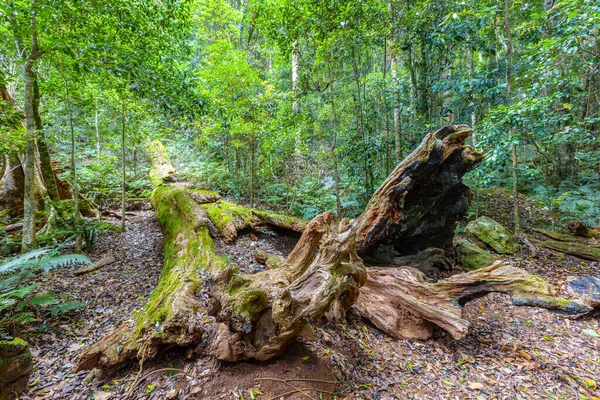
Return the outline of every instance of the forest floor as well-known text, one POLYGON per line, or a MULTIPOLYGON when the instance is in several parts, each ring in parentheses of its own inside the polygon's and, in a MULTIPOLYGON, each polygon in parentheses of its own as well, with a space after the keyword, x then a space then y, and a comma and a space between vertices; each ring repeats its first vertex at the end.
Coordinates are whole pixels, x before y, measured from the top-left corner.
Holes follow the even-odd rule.
MULTIPOLYGON (((600 382, 600 346, 598 312, 574 319, 540 309, 512 306, 507 295, 493 294, 466 304, 465 315, 472 323, 469 335, 458 342, 439 330, 431 340, 414 342, 392 338, 383 334, 351 310, 345 327, 325 325, 317 329, 317 340, 308 342, 301 339, 281 357, 269 362, 224 363, 207 357, 194 358, 183 350, 168 351, 143 364, 142 377, 153 370, 166 369, 138 380, 139 364, 133 363, 117 373, 110 380, 87 382, 85 371, 74 375, 70 372, 82 350, 98 340, 129 317, 134 310, 143 304, 156 284, 162 268, 162 236, 152 210, 147 206, 130 217, 125 234, 114 232, 101 236, 88 255, 94 261, 111 254, 117 258, 117 262, 85 275, 73 276, 74 267, 54 270, 44 276, 42 286, 49 290, 71 292, 76 299, 88 303, 83 309, 58 317, 48 318, 24 334, 31 344, 35 364, 28 391, 19 399, 123 399, 131 391, 131 398, 166 399, 279 399, 283 393, 307 388, 284 399, 328 398, 327 392, 337 393, 340 399, 527 399, 549 398, 568 399, 600 397, 596 382, 600 382)), ((585 261, 541 248, 533 256, 526 249, 515 255, 503 258, 532 273, 539 274, 563 291, 567 278, 573 276, 600 275, 598 263, 585 261)), ((217 248, 240 265, 244 272, 255 272, 264 267, 253 261, 252 253, 259 249, 285 256, 295 244, 295 238, 277 236, 273 231, 266 229, 254 235, 242 235, 232 247, 217 241, 217 248)))

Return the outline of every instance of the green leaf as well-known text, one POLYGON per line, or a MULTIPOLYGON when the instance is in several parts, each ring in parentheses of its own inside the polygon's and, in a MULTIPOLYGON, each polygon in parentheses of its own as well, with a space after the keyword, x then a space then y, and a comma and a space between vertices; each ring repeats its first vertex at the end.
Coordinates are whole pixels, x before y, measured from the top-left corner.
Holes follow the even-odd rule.
POLYGON ((593 337, 598 338, 600 337, 600 333, 599 335, 595 330, 591 329, 582 329, 582 332, 588 335, 593 337))

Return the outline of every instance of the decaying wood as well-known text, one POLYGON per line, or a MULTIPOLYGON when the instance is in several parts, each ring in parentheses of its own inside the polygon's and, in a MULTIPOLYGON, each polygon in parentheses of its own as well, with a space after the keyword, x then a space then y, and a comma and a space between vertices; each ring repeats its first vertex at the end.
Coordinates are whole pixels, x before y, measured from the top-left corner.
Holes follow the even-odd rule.
POLYGON ((324 317, 333 321, 341 321, 345 316, 345 311, 353 304, 359 293, 359 288, 366 280, 366 271, 355 249, 355 221, 343 219, 335 230, 331 225, 331 213, 326 213, 314 218, 307 226, 297 245, 282 266, 252 275, 227 274, 225 281, 213 294, 218 304, 214 307, 218 323, 208 353, 220 359, 230 361, 252 358, 259 360, 264 360, 277 356, 295 337, 312 332, 311 322, 324 317))
POLYGON ((483 296, 492 292, 497 292, 509 294, 514 305, 539 307, 574 315, 589 312, 592 308, 576 301, 555 297, 555 289, 540 277, 531 275, 523 270, 499 261, 488 267, 466 273, 458 274, 432 284, 426 282, 423 275, 408 269, 369 268, 367 283, 362 287, 356 305, 361 314, 384 332, 395 337, 426 339, 432 337, 434 325, 448 331, 456 340, 465 337, 468 331, 469 321, 462 317, 462 307, 466 302, 483 296))
POLYGON ((586 260, 595 261, 600 261, 600 245, 595 239, 587 239, 583 237, 570 235, 546 230, 540 230, 536 229, 534 231, 548 238, 540 240, 532 236, 526 236, 529 241, 536 245, 575 256, 586 260))
POLYGON ((11 232, 19 230, 23 228, 23 223, 21 222, 17 222, 19 223, 10 224, 3 227, 2 226, 2 230, 8 233, 11 232))
POLYGON ((163 270, 157 286, 144 306, 133 313, 131 319, 84 351, 75 367, 76 371, 95 368, 106 369, 117 366, 132 358, 144 359, 155 356, 159 351, 172 346, 187 346, 200 343, 204 330, 201 316, 206 313, 197 295, 203 282, 202 275, 204 271, 224 269, 224 261, 215 254, 213 243, 208 231, 208 220, 205 213, 185 189, 168 186, 159 186, 152 194, 151 201, 164 234, 165 258, 163 270))
POLYGON ((359 252, 375 251, 378 244, 391 244, 402 254, 412 254, 430 247, 445 248, 451 244, 457 220, 467 211, 470 203, 471 193, 468 187, 462 183, 462 176, 479 164, 483 158, 483 154, 464 144, 472 129, 464 125, 450 125, 427 135, 417 149, 399 164, 371 198, 365 210, 358 219, 357 245, 359 252))
POLYGON ((251 209, 229 202, 222 200, 201 205, 218 231, 219 235, 226 243, 231 244, 236 240, 239 232, 247 230, 255 230, 265 224, 297 232, 302 232, 306 226, 305 222, 296 218, 251 209))
POLYGON ((159 140, 155 140, 148 143, 147 147, 150 160, 150 169, 149 174, 151 182, 155 187, 160 185, 164 182, 168 182, 173 180, 176 171, 171 161, 168 156, 165 148, 159 140))
MULTIPOLYGON (((442 270, 450 270, 452 266, 451 262, 446 256, 444 250, 432 247, 418 252, 419 253, 402 256, 394 256, 390 257, 388 253, 382 257, 380 253, 366 255, 364 259, 366 265, 370 266, 383 268, 412 267, 429 276, 435 269, 442 270)), ((380 249, 387 247, 381 245, 380 249)))
POLYGON ((433 284, 427 283, 423 274, 414 268, 370 268, 368 274, 357 251, 374 257, 379 246, 391 246, 395 253, 392 259, 398 263, 425 262, 435 256, 444 264, 445 258, 441 249, 427 249, 433 246, 444 247, 451 243, 456 221, 467 209, 470 199, 469 189, 461 183, 462 176, 480 162, 484 155, 463 144, 471 130, 465 126, 449 126, 426 136, 419 148, 397 167, 370 201, 365 212, 356 221, 345 219, 333 225, 331 213, 320 214, 307 224, 295 219, 250 209, 216 198, 207 201, 205 194, 178 186, 167 186, 162 179, 150 197, 165 237, 165 260, 162 274, 147 303, 127 322, 83 353, 75 370, 117 366, 130 358, 146 359, 171 346, 195 346, 221 360, 232 361, 248 359, 266 360, 280 354, 295 337, 315 335, 311 325, 323 318, 336 322, 344 320, 346 310, 355 303, 360 313, 393 337, 430 338, 435 325, 440 326, 458 340, 467 334, 469 323, 462 315, 461 304, 491 292, 508 293, 516 305, 535 306, 575 314, 590 311, 589 305, 555 297, 554 289, 540 278, 501 262, 479 270, 453 276, 433 284), (216 253, 211 235, 221 237, 226 243, 234 243, 239 231, 258 229, 263 223, 303 233, 297 244, 286 260, 278 259, 269 264, 269 254, 255 254, 256 259, 270 266, 267 270, 251 275, 240 274, 238 267, 216 253), (420 256, 405 256, 426 250, 420 256))
POLYGON ((278 214, 271 213, 259 210, 253 209, 253 214, 260 218, 263 222, 271 226, 288 230, 296 232, 302 233, 306 227, 306 222, 296 218, 291 217, 278 214))
POLYGON ((133 314, 132 319, 83 352, 75 370, 97 368, 106 369, 117 366, 130 358, 146 359, 171 346, 201 345, 208 313, 216 316, 217 323, 208 331, 208 340, 203 343, 209 353, 222 360, 256 359, 264 360, 279 354, 295 337, 311 333, 311 322, 324 317, 335 321, 343 319, 345 310, 353 304, 366 277, 366 272, 355 250, 355 221, 344 220, 336 227, 331 227, 331 214, 327 213, 314 218, 307 226, 295 249, 281 266, 253 275, 239 275, 235 265, 228 265, 225 259, 215 253, 213 242, 209 234, 209 218, 203 207, 195 201, 189 190, 178 187, 160 185, 153 193, 151 199, 165 237, 165 264, 157 286, 144 306, 133 314), (205 289, 211 300, 204 304, 196 294, 205 289))
POLYGON ((568 227, 572 234, 576 236, 587 238, 600 238, 600 227, 590 228, 586 225, 580 221, 572 221, 568 223, 568 227))
POLYGON ((86 267, 73 272, 73 275, 78 276, 91 272, 113 263, 117 260, 116 259, 113 255, 109 255, 93 263, 86 267))
POLYGON ((190 193, 191 195, 198 204, 204 204, 213 203, 223 198, 216 192, 205 190, 191 190, 190 193))

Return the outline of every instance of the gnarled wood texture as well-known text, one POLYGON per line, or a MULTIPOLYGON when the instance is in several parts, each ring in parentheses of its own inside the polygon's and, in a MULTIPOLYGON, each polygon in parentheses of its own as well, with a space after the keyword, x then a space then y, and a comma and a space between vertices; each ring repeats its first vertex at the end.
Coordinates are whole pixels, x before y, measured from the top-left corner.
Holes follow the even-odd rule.
POLYGON ((251 358, 264 360, 277 356, 295 337, 312 332, 310 323, 323 317, 337 322, 344 318, 346 309, 352 305, 358 296, 360 287, 366 280, 366 271, 355 251, 355 221, 343 220, 335 230, 331 225, 331 214, 327 213, 316 217, 309 223, 294 250, 280 267, 264 271, 254 275, 241 276, 227 273, 227 280, 213 293, 218 302, 215 313, 219 322, 209 350, 210 354, 222 360, 233 361, 251 358))
POLYGON ((555 289, 540 277, 531 275, 523 270, 499 261, 488 267, 467 273, 458 274, 433 284, 427 283, 422 274, 410 269, 370 268, 366 284, 361 290, 356 306, 361 314, 384 332, 396 337, 426 339, 432 337, 434 325, 448 331, 456 340, 465 337, 468 331, 469 321, 462 317, 462 305, 469 301, 493 292, 507 293, 511 296, 513 304, 521 306, 535 306, 574 315, 589 312, 591 307, 576 301, 555 297, 555 289))

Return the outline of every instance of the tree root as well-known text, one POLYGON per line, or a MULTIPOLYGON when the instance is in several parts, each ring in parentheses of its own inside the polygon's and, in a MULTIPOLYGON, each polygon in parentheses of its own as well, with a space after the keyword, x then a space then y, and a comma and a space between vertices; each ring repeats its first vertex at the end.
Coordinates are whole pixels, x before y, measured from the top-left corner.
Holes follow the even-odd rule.
POLYGON ((463 339, 468 332, 469 322, 462 317, 462 306, 467 302, 493 292, 507 293, 511 296, 513 304, 519 306, 534 306, 558 311, 572 315, 582 314, 590 311, 591 307, 576 301, 555 297, 555 289, 540 277, 531 275, 520 269, 499 261, 488 267, 467 273, 458 274, 433 284, 427 283, 422 274, 409 269, 369 268, 367 283, 362 289, 356 305, 361 315, 369 320, 380 329, 394 337, 420 339, 427 339, 432 336, 434 326, 438 326, 449 332, 456 339, 463 339))

